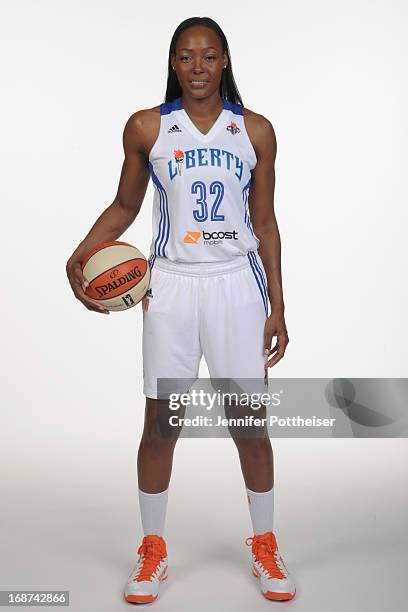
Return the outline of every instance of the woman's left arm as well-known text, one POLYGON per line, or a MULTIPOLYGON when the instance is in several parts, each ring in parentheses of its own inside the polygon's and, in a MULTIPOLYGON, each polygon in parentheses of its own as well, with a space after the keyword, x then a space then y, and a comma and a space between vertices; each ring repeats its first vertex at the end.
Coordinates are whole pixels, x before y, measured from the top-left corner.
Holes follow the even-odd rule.
POLYGON ((270 357, 264 366, 272 367, 283 357, 289 340, 284 315, 284 305, 281 268, 281 241, 274 209, 275 172, 275 163, 277 147, 275 133, 271 122, 261 115, 249 111, 245 118, 247 131, 254 148, 257 158, 257 163, 252 172, 252 178, 248 201, 249 211, 254 232, 260 242, 258 252, 262 260, 267 277, 268 293, 271 306, 271 313, 266 321, 264 335, 264 345, 265 353, 270 357), (274 347, 271 346, 273 336, 277 336, 277 341, 274 347))

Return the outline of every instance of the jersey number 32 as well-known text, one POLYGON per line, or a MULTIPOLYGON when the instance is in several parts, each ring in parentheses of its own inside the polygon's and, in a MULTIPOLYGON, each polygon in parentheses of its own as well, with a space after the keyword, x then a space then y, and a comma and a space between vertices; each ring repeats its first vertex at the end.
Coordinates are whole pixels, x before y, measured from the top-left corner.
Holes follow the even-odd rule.
POLYGON ((207 187, 205 183, 201 181, 196 181, 192 183, 191 190, 192 194, 197 195, 195 202, 200 208, 193 211, 193 216, 196 221, 201 222, 208 220, 208 212, 209 206, 211 207, 210 220, 213 221, 220 221, 224 220, 224 215, 217 213, 218 209, 222 201, 224 193, 224 186, 222 182, 218 181, 213 181, 209 187, 209 194, 216 197, 211 205, 207 201, 207 187))

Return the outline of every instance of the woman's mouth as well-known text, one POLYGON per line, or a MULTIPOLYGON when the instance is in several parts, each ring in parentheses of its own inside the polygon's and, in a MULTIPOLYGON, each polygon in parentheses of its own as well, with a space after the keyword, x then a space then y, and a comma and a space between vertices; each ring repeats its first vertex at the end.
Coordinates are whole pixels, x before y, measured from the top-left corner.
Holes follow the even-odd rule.
POLYGON ((208 82, 203 80, 190 80, 189 83, 192 87, 195 87, 200 88, 205 87, 208 82))

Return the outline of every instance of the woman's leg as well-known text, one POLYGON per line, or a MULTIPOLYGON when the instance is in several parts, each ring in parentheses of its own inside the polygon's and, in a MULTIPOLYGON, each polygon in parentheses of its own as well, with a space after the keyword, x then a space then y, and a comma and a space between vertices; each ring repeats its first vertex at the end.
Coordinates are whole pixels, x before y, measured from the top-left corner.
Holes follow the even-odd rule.
POLYGON ((176 414, 182 417, 181 410, 170 411, 168 401, 146 398, 144 429, 139 447, 137 460, 139 495, 139 501, 143 530, 145 535, 153 534, 163 536, 168 497, 168 489, 172 468, 174 449, 180 432, 177 428, 169 426, 169 416, 176 414))
POLYGON ((146 397, 144 428, 139 447, 137 461, 139 489, 149 493, 158 493, 168 488, 172 467, 174 449, 180 432, 174 427, 169 427, 168 419, 170 415, 178 414, 180 411, 169 410, 168 401, 153 399, 146 397))
POLYGON ((169 426, 170 409, 168 401, 154 399, 146 397, 144 428, 138 452, 137 463, 140 507, 144 538, 137 550, 138 556, 137 564, 132 570, 127 581, 124 594, 126 600, 132 603, 146 603, 154 601, 158 595, 161 581, 167 577, 168 566, 166 541, 163 536, 167 504, 168 489, 171 473, 174 448, 180 432, 175 428, 169 426))
POLYGON ((249 490, 260 492, 269 490, 274 486, 273 452, 269 437, 268 436, 261 438, 252 438, 248 439, 240 438, 234 439, 238 451, 242 472, 246 486, 249 490))
MULTIPOLYGON (((254 535, 262 534, 273 530, 274 498, 274 469, 273 452, 266 424, 258 427, 252 426, 248 428, 230 426, 229 430, 236 446, 246 487, 246 492, 254 535)), ((227 417, 242 417, 255 414, 253 409, 234 405, 225 407, 227 417)), ((265 419, 267 408, 263 407, 256 411, 256 418, 265 419)))
POLYGON ((286 567, 279 551, 273 525, 274 503, 274 492, 273 453, 266 425, 263 431, 259 429, 253 437, 233 436, 238 451, 244 478, 247 488, 247 496, 254 536, 245 539, 246 545, 251 546, 252 556, 252 572, 257 576, 262 593, 269 600, 289 600, 294 597, 296 590, 295 584, 286 567))
POLYGON ((274 531, 274 523, 273 525, 274 511, 273 464, 273 453, 269 438, 240 439, 235 440, 239 455, 243 475, 245 480, 247 497, 253 530, 254 535, 258 535, 267 532, 274 531))
POLYGON ((241 404, 232 402, 226 402, 224 407, 226 417, 233 422, 233 419, 244 419, 250 417, 255 417, 261 421, 261 425, 236 426, 230 425, 228 429, 238 451, 243 476, 246 486, 253 491, 263 491, 271 489, 274 483, 273 456, 272 448, 266 424, 266 406, 263 405, 256 409, 246 404, 241 404))

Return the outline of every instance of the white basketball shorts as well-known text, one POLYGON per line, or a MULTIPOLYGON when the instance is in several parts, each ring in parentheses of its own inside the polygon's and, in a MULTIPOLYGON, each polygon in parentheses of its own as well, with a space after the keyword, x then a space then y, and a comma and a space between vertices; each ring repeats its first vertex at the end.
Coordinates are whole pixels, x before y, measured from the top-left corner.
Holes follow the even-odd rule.
POLYGON ((199 366, 203 354, 207 365, 211 379, 258 379, 260 392, 267 391, 267 377, 264 365, 267 358, 264 354, 264 327, 268 312, 267 280, 262 261, 257 252, 252 251, 244 256, 237 256, 231 260, 207 263, 183 263, 173 262, 163 257, 156 257, 151 273, 148 309, 143 311, 143 394, 151 399, 164 398, 160 381, 158 394, 158 379, 174 379, 167 393, 186 393, 199 376, 199 366))

